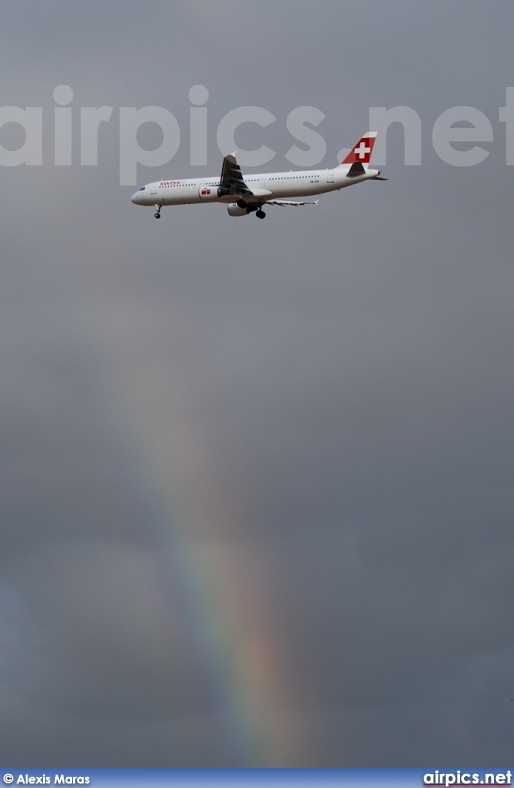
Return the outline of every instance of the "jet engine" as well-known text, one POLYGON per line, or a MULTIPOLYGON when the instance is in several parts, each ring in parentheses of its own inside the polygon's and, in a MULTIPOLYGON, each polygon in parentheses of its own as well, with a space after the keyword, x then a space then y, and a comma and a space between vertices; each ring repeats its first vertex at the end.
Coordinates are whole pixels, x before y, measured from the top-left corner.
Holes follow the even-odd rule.
POLYGON ((237 203, 231 203, 226 206, 229 216, 244 216, 248 215, 247 207, 239 207, 237 203))

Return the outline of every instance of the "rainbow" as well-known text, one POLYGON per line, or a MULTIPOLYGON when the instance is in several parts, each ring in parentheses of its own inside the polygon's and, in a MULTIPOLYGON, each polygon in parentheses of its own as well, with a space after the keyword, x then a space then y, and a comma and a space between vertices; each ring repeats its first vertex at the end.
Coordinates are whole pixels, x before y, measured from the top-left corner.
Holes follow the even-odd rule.
POLYGON ((165 578, 163 588, 171 605, 178 590, 198 659, 206 676, 223 724, 230 767, 294 767, 293 733, 281 710, 288 686, 285 660, 280 651, 278 628, 263 597, 260 581, 249 570, 249 554, 244 554, 236 539, 227 538, 227 533, 237 533, 237 517, 225 501, 220 500, 215 484, 209 482, 208 446, 184 416, 183 399, 178 390, 170 391, 169 381, 159 381, 159 369, 144 370, 145 396, 141 396, 138 383, 142 372, 126 354, 127 345, 108 348, 106 359, 105 335, 103 331, 100 340, 109 413, 119 440, 123 445, 119 447, 130 476, 136 482, 158 532, 153 537, 157 542, 161 576, 165 578), (177 429, 163 429, 163 424, 175 424, 177 429))

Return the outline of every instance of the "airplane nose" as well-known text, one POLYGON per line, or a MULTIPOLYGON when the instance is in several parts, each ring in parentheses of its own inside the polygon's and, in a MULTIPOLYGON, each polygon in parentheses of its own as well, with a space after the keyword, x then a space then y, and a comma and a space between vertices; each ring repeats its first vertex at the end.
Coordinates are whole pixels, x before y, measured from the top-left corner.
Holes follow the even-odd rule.
POLYGON ((130 198, 132 203, 137 203, 138 199, 138 192, 137 192, 133 194, 131 198, 130 198))

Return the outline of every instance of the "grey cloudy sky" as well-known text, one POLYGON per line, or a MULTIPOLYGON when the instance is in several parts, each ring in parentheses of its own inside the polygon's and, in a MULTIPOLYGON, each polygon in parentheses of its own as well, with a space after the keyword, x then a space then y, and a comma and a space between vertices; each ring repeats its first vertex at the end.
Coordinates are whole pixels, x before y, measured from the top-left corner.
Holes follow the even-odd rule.
MULTIPOLYGON (((7 766, 72 767, 346 766, 503 765, 512 755, 514 675, 513 321, 512 168, 506 165, 506 126, 498 117, 513 79, 513 7, 506 2, 382 0, 353 2, 135 2, 39 3, 3 1, 1 106, 43 107, 43 166, 1 167, 0 405, 2 510, 0 564, 0 761, 7 766), (226 112, 241 106, 262 106, 278 119, 267 128, 241 127, 235 139, 243 150, 268 145, 276 154, 267 169, 289 169, 287 116, 296 106, 314 106, 326 116, 317 129, 327 144, 324 168, 368 129, 369 107, 411 106, 422 120, 422 165, 405 167, 402 127, 392 124, 387 135, 387 181, 322 197, 317 209, 268 209, 266 221, 229 218, 223 206, 165 208, 160 221, 130 202, 132 186, 119 186, 119 107, 163 106, 175 115, 183 134, 176 157, 162 168, 139 168, 138 181, 218 173, 222 163, 215 132, 226 112), (432 146, 432 127, 443 111, 467 105, 484 112, 494 131, 484 163, 458 168, 441 160, 432 146), (64 168, 53 165, 53 90, 63 83, 73 88, 73 164, 64 168), (188 92, 198 83, 208 88, 208 166, 190 167, 188 92), (99 130, 99 166, 80 167, 79 107, 113 106, 113 119, 99 130)), ((8 125, 0 129, 0 145, 17 148, 24 140, 8 125)), ((159 133, 146 127, 147 145, 159 145, 159 133)))

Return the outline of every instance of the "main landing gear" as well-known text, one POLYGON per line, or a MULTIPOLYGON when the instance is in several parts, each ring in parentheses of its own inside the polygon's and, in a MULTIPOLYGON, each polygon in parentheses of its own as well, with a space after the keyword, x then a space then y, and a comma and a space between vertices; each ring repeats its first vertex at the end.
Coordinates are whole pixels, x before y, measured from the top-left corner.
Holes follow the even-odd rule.
POLYGON ((154 215, 156 219, 159 219, 160 217, 161 205, 159 205, 158 204, 156 213, 154 215))
POLYGON ((247 213, 255 212, 257 217, 260 219, 264 219, 266 215, 262 208, 262 203, 261 205, 253 203, 247 203, 244 199, 240 199, 236 201, 239 208, 246 208, 247 213))

